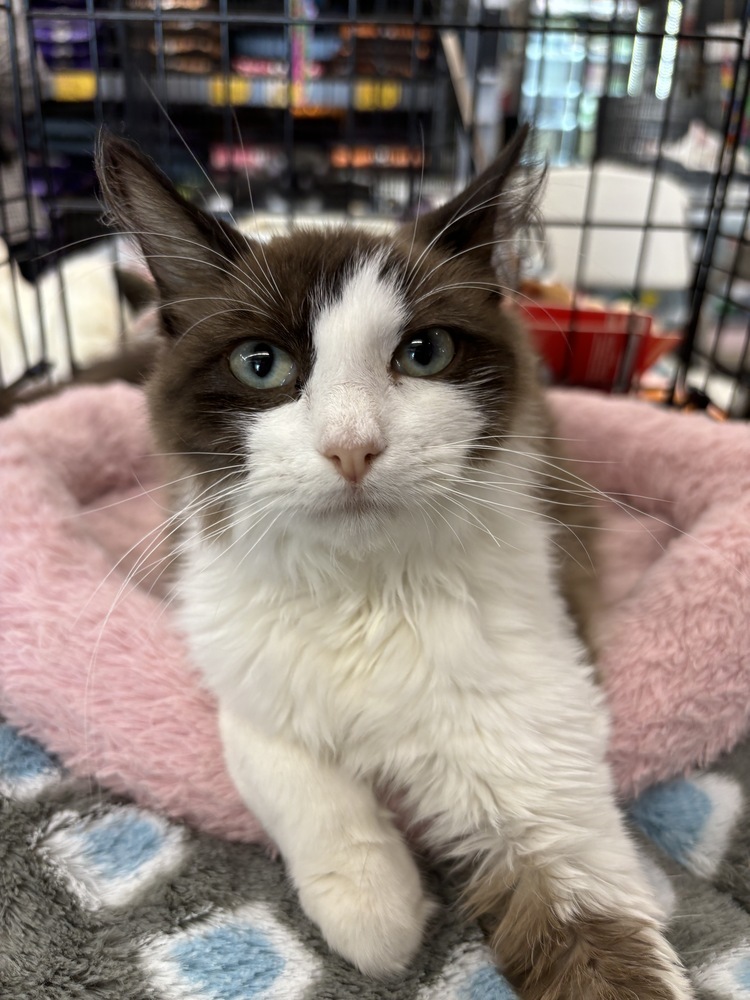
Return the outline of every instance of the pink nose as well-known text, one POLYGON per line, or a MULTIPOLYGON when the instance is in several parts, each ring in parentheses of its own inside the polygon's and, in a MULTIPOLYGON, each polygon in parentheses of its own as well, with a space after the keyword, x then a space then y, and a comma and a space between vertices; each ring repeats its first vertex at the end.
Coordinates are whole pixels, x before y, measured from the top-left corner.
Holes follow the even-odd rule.
POLYGON ((382 452, 382 448, 374 442, 369 442, 364 445, 352 448, 345 448, 334 445, 326 449, 323 454, 332 461, 340 475, 351 483, 357 483, 366 475, 373 460, 382 452))

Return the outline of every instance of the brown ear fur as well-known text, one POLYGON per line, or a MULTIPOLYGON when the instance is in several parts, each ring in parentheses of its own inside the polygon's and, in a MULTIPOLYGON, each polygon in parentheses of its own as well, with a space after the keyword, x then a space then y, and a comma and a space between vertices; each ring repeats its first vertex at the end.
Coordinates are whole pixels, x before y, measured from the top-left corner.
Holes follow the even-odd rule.
POLYGON ((117 287, 120 296, 134 311, 138 313, 155 304, 158 298, 156 286, 144 276, 117 265, 114 266, 114 274, 117 287))
POLYGON ((162 171, 132 144, 103 129, 99 135, 96 156, 96 168, 104 201, 112 221, 138 241, 158 287, 163 302, 191 294, 196 281, 216 278, 229 267, 244 244, 242 236, 193 205, 180 195, 162 171))
MULTIPOLYGON (((544 179, 544 171, 534 170, 526 183, 516 184, 515 177, 519 169, 521 156, 529 134, 529 126, 523 125, 501 152, 495 161, 460 193, 444 205, 420 217, 414 227, 415 243, 438 246, 452 253, 465 254, 477 265, 489 267, 492 262, 494 249, 500 243, 511 238, 527 227, 534 217, 536 200, 544 179)), ((411 228, 405 227, 404 235, 411 238, 411 228)))

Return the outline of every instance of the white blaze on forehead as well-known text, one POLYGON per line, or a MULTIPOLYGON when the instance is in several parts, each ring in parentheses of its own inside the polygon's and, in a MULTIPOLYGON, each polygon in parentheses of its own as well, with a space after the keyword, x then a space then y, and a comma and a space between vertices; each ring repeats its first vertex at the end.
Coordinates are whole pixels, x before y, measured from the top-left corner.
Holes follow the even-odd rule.
POLYGON ((355 447, 366 444, 384 448, 387 444, 383 412, 390 381, 390 359, 400 340, 407 315, 406 302, 395 277, 380 275, 384 258, 381 253, 357 262, 343 282, 336 297, 324 304, 313 325, 314 365, 308 384, 308 394, 318 450, 324 453, 332 447, 355 447))
POLYGON ((394 275, 380 276, 384 255, 377 254, 360 261, 343 281, 335 299, 324 304, 314 323, 313 330, 315 361, 312 379, 314 392, 323 381, 329 385, 350 382, 370 384, 376 372, 386 374, 391 355, 399 343, 408 312, 405 299, 394 275))

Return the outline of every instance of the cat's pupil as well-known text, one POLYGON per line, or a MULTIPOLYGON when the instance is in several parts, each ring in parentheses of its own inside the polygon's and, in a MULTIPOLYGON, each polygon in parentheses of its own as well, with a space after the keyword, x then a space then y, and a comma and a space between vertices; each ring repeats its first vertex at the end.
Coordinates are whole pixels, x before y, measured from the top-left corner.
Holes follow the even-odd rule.
POLYGON ((409 354, 414 363, 423 367, 427 367, 433 359, 434 351, 434 344, 430 337, 420 336, 414 338, 409 345, 409 354))
POLYGON ((274 363, 274 353, 272 348, 268 344, 259 343, 248 360, 252 369, 258 378, 265 378, 270 372, 274 363))

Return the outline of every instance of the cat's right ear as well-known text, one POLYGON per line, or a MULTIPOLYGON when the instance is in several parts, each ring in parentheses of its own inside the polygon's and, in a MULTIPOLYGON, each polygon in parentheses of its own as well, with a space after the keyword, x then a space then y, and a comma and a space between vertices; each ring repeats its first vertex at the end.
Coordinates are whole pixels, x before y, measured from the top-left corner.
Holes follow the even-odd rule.
POLYGON ((197 284, 203 286, 228 269, 228 264, 238 255, 242 238, 181 196, 161 170, 132 144, 102 128, 99 136, 96 153, 96 169, 104 201, 111 220, 125 234, 131 235, 138 241, 164 304, 192 295, 197 284))

